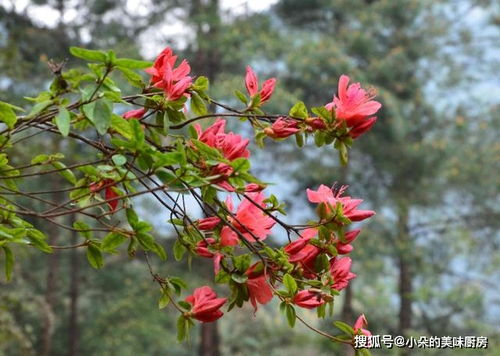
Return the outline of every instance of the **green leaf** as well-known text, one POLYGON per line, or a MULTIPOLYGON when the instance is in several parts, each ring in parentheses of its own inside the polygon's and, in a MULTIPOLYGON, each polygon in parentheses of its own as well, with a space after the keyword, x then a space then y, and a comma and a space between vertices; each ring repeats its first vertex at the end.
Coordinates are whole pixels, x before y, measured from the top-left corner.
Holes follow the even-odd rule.
POLYGON ((35 104, 27 116, 27 118, 31 118, 35 116, 46 109, 48 107, 51 105, 52 105, 53 101, 51 100, 48 100, 35 104))
POLYGON ((295 136, 296 142, 298 147, 303 147, 304 145, 304 138, 303 134, 299 132, 300 133, 296 133, 295 136))
POLYGON ((73 56, 86 60, 91 61, 95 61, 99 62, 106 63, 108 58, 107 54, 103 51, 95 50, 89 50, 84 48, 76 47, 70 47, 70 52, 73 56))
POLYGON ((118 133, 124 137, 128 139, 132 139, 132 133, 129 122, 125 119, 120 116, 113 114, 111 118, 111 128, 118 133))
POLYGON ((311 110, 313 113, 324 119, 328 122, 331 122, 332 116, 332 112, 328 110, 323 106, 319 107, 313 107, 311 110))
POLYGON ((153 248, 150 250, 152 251, 157 255, 159 256, 161 260, 166 261, 167 259, 167 255, 165 250, 164 247, 160 244, 156 242, 153 243, 153 248))
POLYGON ((126 157, 120 154, 117 154, 112 156, 112 159, 115 164, 115 165, 120 166, 124 165, 127 161, 126 157))
POLYGON ((199 116, 206 115, 207 113, 207 109, 205 103, 201 97, 195 92, 191 92, 191 109, 195 114, 199 116))
POLYGON ((157 168, 179 164, 182 160, 182 154, 178 152, 169 152, 165 153, 159 153, 155 154, 155 157, 156 161, 153 168, 157 168))
POLYGON ((288 304, 286 306, 286 315, 289 326, 293 328, 295 324, 296 320, 296 313, 294 307, 288 304))
POLYGON ((182 342, 186 337, 188 331, 189 325, 187 319, 182 315, 178 317, 177 324, 177 340, 180 342, 182 342))
POLYGON ((177 239, 173 246, 174 258, 177 260, 175 261, 180 261, 183 257, 186 251, 186 249, 184 245, 178 240, 177 239))
POLYGON ((361 349, 356 349, 355 352, 355 356, 371 356, 371 354, 369 350, 365 348, 361 349))
POLYGON ((104 262, 103 261, 103 257, 101 251, 94 245, 92 244, 88 246, 86 254, 88 260, 91 266, 95 268, 95 269, 99 269, 103 267, 104 262))
POLYGON ((248 276, 236 273, 232 273, 234 274, 231 274, 231 279, 236 282, 240 284, 246 283, 248 279, 248 276))
POLYGON ((69 111, 64 108, 60 108, 59 112, 55 118, 55 123, 57 127, 61 134, 65 137, 67 136, 70 130, 70 125, 71 117, 69 111))
POLYGON ((11 280, 13 267, 14 263, 14 258, 13 254, 11 250, 8 246, 2 246, 5 256, 5 272, 6 280, 9 281, 11 280))
POLYGON ((112 252, 127 239, 126 236, 116 232, 112 232, 105 236, 106 237, 102 240, 102 244, 101 247, 103 251, 108 252, 112 252))
POLYGON ((144 87, 144 83, 141 76, 133 71, 129 69, 122 67, 120 67, 116 68, 120 71, 125 78, 131 85, 139 88, 143 88, 144 87))
POLYGON ((10 129, 14 128, 17 118, 15 113, 11 106, 8 104, 0 101, 0 121, 4 122, 7 126, 10 129))
POLYGON ((347 165, 348 161, 348 153, 347 146, 341 141, 337 141, 339 142, 338 145, 339 158, 343 166, 347 165))
POLYGON ((89 225, 84 222, 80 221, 75 221, 73 225, 74 228, 83 236, 88 240, 89 240, 92 238, 92 234, 90 230, 91 229, 89 225))
POLYGON ((349 325, 341 321, 334 321, 333 323, 335 327, 336 327, 340 330, 346 334, 350 336, 354 336, 355 333, 353 328, 349 325))
POLYGON ((121 59, 117 59, 114 61, 114 65, 124 68, 135 69, 142 69, 150 67, 154 64, 153 63, 146 61, 124 58, 119 58, 121 59))
POLYGON ((239 90, 235 90, 234 95, 235 93, 235 95, 242 103, 246 105, 248 101, 248 100, 245 95, 246 94, 244 94, 240 91, 239 90))
POLYGON ((297 284, 295 280, 291 275, 287 273, 287 274, 284 275, 283 279, 283 283, 284 285, 290 293, 291 295, 295 295, 297 291, 297 284))
POLYGON ((291 108, 289 112, 289 116, 296 118, 301 118, 305 119, 308 117, 308 113, 307 108, 303 102, 301 101, 299 101, 291 108))
POLYGON ((67 169, 65 164, 59 161, 54 161, 51 163, 53 167, 59 170, 59 174, 60 174, 68 181, 74 185, 77 181, 75 176, 73 172, 71 170, 67 169))
POLYGON ((136 149, 140 150, 144 144, 145 136, 144 132, 138 120, 130 120, 129 123, 131 128, 132 134, 132 138, 135 144, 136 149))
POLYGON ((110 100, 106 99, 99 99, 99 100, 83 106, 83 110, 88 119, 93 123, 97 130, 99 134, 104 135, 107 131, 107 129, 111 126, 112 120, 112 112, 113 104, 110 100))
POLYGON ((162 294, 158 302, 158 308, 161 309, 165 308, 169 303, 170 302, 170 298, 167 293, 166 293, 162 291, 162 294))
POLYGON ((218 159, 223 159, 222 153, 218 150, 198 140, 192 140, 193 143, 198 150, 204 155, 208 158, 213 159, 220 160, 218 159))
POLYGON ((127 220, 132 227, 136 226, 138 224, 139 220, 139 219, 135 211, 131 208, 127 208, 126 210, 126 214, 127 220))
POLYGON ((204 91, 208 89, 209 87, 209 81, 207 77, 203 76, 198 76, 193 85, 194 89, 200 91, 204 91))
POLYGON ((46 237, 41 231, 34 229, 30 229, 27 231, 27 235, 31 242, 33 246, 40 250, 44 252, 51 253, 53 252, 52 248, 48 245, 46 241, 46 237))

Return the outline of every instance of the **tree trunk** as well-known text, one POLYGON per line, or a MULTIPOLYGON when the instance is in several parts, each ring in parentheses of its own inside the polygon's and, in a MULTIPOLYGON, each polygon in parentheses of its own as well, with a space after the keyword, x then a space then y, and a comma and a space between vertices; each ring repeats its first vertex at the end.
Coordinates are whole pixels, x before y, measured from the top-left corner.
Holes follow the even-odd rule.
MULTIPOLYGON (((398 246, 399 287, 400 304, 398 334, 406 336, 408 331, 412 325, 412 304, 413 282, 412 259, 412 243, 408 228, 409 216, 409 210, 407 204, 400 204, 398 212, 398 234, 397 238, 398 246)), ((402 347, 400 355, 408 355, 412 350, 402 347)))
MULTIPOLYGON (((52 337, 54 330, 54 306, 56 302, 56 294, 59 264, 59 255, 56 250, 54 253, 48 255, 48 270, 46 282, 45 303, 45 308, 42 332, 42 346, 40 356, 50 356, 52 351, 52 337)), ((57 245, 57 229, 55 229, 53 224, 48 230, 48 241, 49 245, 57 245)))
POLYGON ((220 352, 219 348, 220 340, 218 330, 218 325, 217 321, 209 323, 201 323, 201 338, 199 348, 199 356, 219 356, 220 352))
MULTIPOLYGON (((79 273, 80 265, 78 249, 72 249, 70 255, 70 290, 69 294, 70 300, 70 310, 68 324, 68 356, 78 356, 79 352, 79 336, 78 313, 79 282, 79 273)), ((76 232, 73 232, 73 241, 77 240, 78 236, 76 232)))

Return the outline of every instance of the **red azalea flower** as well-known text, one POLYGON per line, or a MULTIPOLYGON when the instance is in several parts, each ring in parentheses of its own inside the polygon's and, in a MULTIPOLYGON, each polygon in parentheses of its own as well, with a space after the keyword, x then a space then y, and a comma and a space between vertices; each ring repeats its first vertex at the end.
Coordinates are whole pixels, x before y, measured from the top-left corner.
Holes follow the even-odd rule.
MULTIPOLYGON (((342 204, 343 214, 352 221, 361 221, 374 215, 376 212, 369 210, 358 210, 357 207, 364 201, 360 199, 353 199, 348 196, 344 197, 340 196, 344 193, 348 186, 341 186, 339 190, 335 193, 332 189, 324 185, 320 185, 317 191, 307 189, 308 200, 313 203, 328 203, 334 208, 339 201, 342 204)), ((329 211, 328 205, 326 210, 329 211)))
POLYGON ((94 182, 89 185, 89 188, 91 192, 95 193, 99 192, 103 189, 105 189, 104 194, 106 200, 112 212, 116 211, 120 199, 118 199, 119 195, 114 189, 114 181, 110 179, 105 179, 98 182, 94 182))
POLYGON ((233 246, 238 245, 239 241, 236 235, 231 234, 231 230, 228 226, 224 226, 221 231, 220 235, 220 239, 218 243, 214 238, 206 238, 198 242, 196 246, 195 251, 199 256, 209 258, 213 258, 214 266, 214 273, 217 274, 220 270, 220 266, 221 262, 224 257, 223 253, 217 252, 212 252, 207 248, 210 246, 214 249, 218 249, 229 246, 233 246))
POLYGON ((177 100, 185 95, 192 83, 192 78, 188 75, 191 69, 187 61, 183 60, 178 67, 175 67, 176 57, 168 46, 160 54, 155 61, 153 67, 148 68, 145 70, 148 74, 152 75, 151 82, 154 86, 163 89, 166 95, 168 100, 173 101, 177 100))
POLYGON ((271 127, 267 127, 264 131, 267 136, 274 138, 285 138, 295 134, 301 130, 298 127, 298 122, 294 120, 281 117, 273 123, 271 127))
POLYGON ((351 259, 348 257, 339 258, 335 257, 330 260, 330 273, 334 281, 332 288, 333 288, 339 291, 343 289, 348 285, 350 280, 356 277, 356 274, 350 272, 350 268, 352 263, 351 259))
MULTIPOLYGON (((274 219, 266 214, 249 200, 245 197, 238 207, 233 217, 229 217, 228 219, 237 230, 241 232, 248 242, 256 242, 256 239, 261 240, 266 239, 275 223, 274 219)), ((264 202, 265 198, 264 194, 260 191, 255 193, 248 193, 248 197, 254 202, 262 208, 266 207, 264 202)), ((226 205, 229 211, 234 211, 234 207, 230 195, 226 200, 226 205)), ((232 235, 237 236, 236 232, 230 231, 232 235)))
MULTIPOLYGON (((255 73, 251 67, 247 66, 246 70, 245 83, 246 88, 248 92, 251 97, 255 96, 258 92, 258 79, 255 73)), ((259 93, 261 96, 260 101, 260 105, 264 104, 267 101, 271 98, 276 82, 276 78, 271 78, 266 80, 263 84, 261 91, 259 93)))
POLYGON ((193 295, 186 297, 185 301, 193 305, 188 315, 200 321, 205 322, 212 322, 218 319, 223 316, 223 312, 218 309, 224 305, 228 298, 217 298, 217 294, 208 286, 204 286, 199 288, 195 289, 193 295))
POLYGON ((262 263, 258 262, 253 265, 249 267, 245 273, 248 277, 246 284, 248 289, 249 297, 250 301, 254 308, 256 312, 258 308, 257 304, 265 305, 272 299, 273 293, 265 275, 262 267, 262 263))
POLYGON ((349 77, 343 74, 340 78, 338 88, 338 96, 334 96, 333 101, 324 106, 329 110, 334 110, 337 120, 344 120, 349 128, 351 137, 356 138, 363 133, 369 130, 375 122, 376 118, 370 116, 377 112, 382 107, 379 102, 372 100, 376 95, 372 92, 368 92, 361 88, 360 82, 349 85, 349 77))
POLYGON ((294 304, 307 309, 313 309, 325 303, 325 302, 322 298, 321 292, 319 292, 308 290, 302 290, 296 294, 293 300, 294 304))
POLYGON ((147 111, 145 108, 139 108, 141 109, 131 110, 126 112, 121 116, 125 119, 130 119, 132 118, 137 119, 141 119, 147 111))
POLYGON ((221 220, 219 217, 215 216, 205 218, 201 219, 198 220, 198 228, 203 231, 207 231, 212 230, 219 224, 221 220))
POLYGON ((359 332, 367 336, 371 336, 372 335, 370 331, 364 328, 366 328, 368 324, 368 323, 366 318, 364 314, 361 314, 358 318, 354 324, 353 328, 356 334, 359 332))

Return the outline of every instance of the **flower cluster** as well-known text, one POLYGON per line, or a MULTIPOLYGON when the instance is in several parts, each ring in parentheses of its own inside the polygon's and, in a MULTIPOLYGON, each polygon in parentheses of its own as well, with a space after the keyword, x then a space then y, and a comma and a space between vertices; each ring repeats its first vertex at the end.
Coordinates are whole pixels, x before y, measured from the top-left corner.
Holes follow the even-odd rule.
POLYGON ((162 51, 155 61, 153 67, 146 69, 146 72, 152 76, 151 82, 155 87, 163 89, 168 100, 173 101, 177 100, 185 95, 192 83, 192 79, 189 75, 191 68, 187 61, 183 60, 176 68, 175 65, 177 58, 169 46, 166 49, 162 51))
POLYGON ((357 138, 362 134, 368 131, 375 123, 377 119, 374 115, 381 107, 380 103, 374 100, 375 95, 374 91, 367 91, 361 87, 360 83, 349 84, 350 79, 347 75, 342 75, 339 80, 337 96, 335 94, 332 101, 323 107, 328 111, 320 110, 315 111, 320 115, 316 117, 310 117, 306 115, 299 117, 300 120, 290 117, 280 117, 270 126, 265 129, 264 133, 268 136, 276 139, 285 138, 300 132, 313 132, 317 131, 332 132, 339 138, 346 135, 353 139, 357 138))
MULTIPOLYGON (((248 304, 256 313, 258 308, 276 298, 290 325, 294 326, 297 308, 315 309, 319 317, 325 317, 327 306, 333 307, 334 298, 357 276, 350 270, 353 262, 349 256, 361 231, 350 226, 373 216, 376 212, 359 208, 363 201, 346 195, 347 186, 319 186, 317 190, 307 189, 305 193, 310 204, 315 207, 317 218, 299 225, 290 225, 281 220, 279 213, 284 214, 284 205, 273 195, 266 191, 267 185, 251 174, 249 139, 228 130, 227 118, 238 119, 251 125, 258 145, 267 137, 279 140, 295 135, 298 146, 302 146, 307 137, 312 136, 318 146, 332 143, 343 158, 353 141, 372 127, 381 104, 374 100, 375 92, 363 89, 359 83, 349 84, 349 76, 341 75, 337 92, 329 104, 310 109, 302 102, 297 102, 287 114, 266 114, 261 107, 271 99, 276 85, 276 78, 269 78, 260 85, 256 73, 248 65, 244 81, 248 95, 236 91, 235 96, 246 105, 235 109, 212 99, 208 94, 208 78, 192 77, 190 64, 185 60, 178 62, 178 58, 168 46, 158 56, 153 63, 117 58, 107 54, 90 52, 90 58, 113 70, 144 69, 150 76, 149 83, 139 83, 142 90, 139 95, 116 98, 116 93, 102 93, 103 89, 96 90, 96 97, 85 101, 79 114, 62 111, 79 109, 78 105, 56 108, 63 113, 53 122, 71 124, 83 114, 89 127, 94 126, 99 134, 96 141, 89 141, 92 147, 100 150, 103 163, 77 166, 83 177, 78 177, 61 162, 55 164, 56 170, 72 183, 71 203, 78 204, 82 211, 92 206, 107 205, 110 211, 97 217, 117 215, 121 209, 128 224, 103 224, 110 233, 100 241, 93 237, 84 223, 75 224, 85 234, 88 259, 96 269, 103 265, 101 252, 112 253, 123 241, 130 241, 128 251, 132 257, 138 248, 166 259, 166 252, 150 233, 152 225, 140 219, 133 207, 132 198, 150 192, 168 211, 177 236, 173 249, 174 258, 180 261, 186 254, 213 262, 214 282, 228 286, 228 297, 221 297, 209 286, 198 287, 185 299, 175 300, 188 286, 177 277, 161 277, 149 266, 153 279, 160 284, 162 293, 161 306, 171 302, 181 314, 177 323, 180 336, 196 321, 212 322, 222 317, 224 305, 228 310, 248 304), (205 213, 203 218, 192 218, 184 200, 171 196, 177 193, 191 195, 205 213), (105 109, 95 118, 96 100, 102 100, 102 108, 113 108, 114 103, 127 102, 135 107, 119 116, 105 109), (281 226, 288 234, 288 242, 281 247, 268 243, 275 226, 281 226), (207 104, 216 105, 222 112, 209 113, 207 104), (208 125, 201 122, 205 119, 213 120, 208 125)), ((357 334, 369 335, 366 318, 362 314, 352 327, 344 323, 341 328, 349 337, 331 339, 347 342, 357 334)), ((34 164, 54 163, 58 156, 39 157, 34 164)), ((95 80, 112 88, 110 77, 106 76, 95 80)), ((62 136, 68 136, 67 125, 60 128, 62 136)), ((89 56, 89 51, 79 51, 81 56, 89 56)))

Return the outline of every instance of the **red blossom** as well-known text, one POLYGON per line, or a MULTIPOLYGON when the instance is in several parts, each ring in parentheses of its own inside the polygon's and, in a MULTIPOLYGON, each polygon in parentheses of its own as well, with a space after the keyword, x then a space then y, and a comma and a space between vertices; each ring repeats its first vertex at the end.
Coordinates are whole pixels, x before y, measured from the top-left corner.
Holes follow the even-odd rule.
POLYGON ((177 100, 185 95, 192 83, 192 78, 188 75, 191 69, 187 61, 183 60, 178 67, 175 67, 176 57, 168 46, 160 54, 155 61, 153 67, 148 68, 145 70, 148 74, 152 75, 151 82, 154 86, 163 89, 166 95, 168 100, 173 101, 177 100))
POLYGON ((375 114, 381 107, 380 103, 372 99, 376 96, 374 93, 362 89, 360 83, 356 83, 349 85, 349 76, 343 75, 339 78, 338 91, 338 96, 334 96, 333 101, 324 106, 329 110, 334 110, 337 120, 344 120, 349 128, 351 137, 356 138, 363 133, 369 130, 375 122, 376 118, 371 116, 375 114))
MULTIPOLYGON (((264 194, 260 191, 255 193, 248 193, 248 196, 256 205, 246 198, 243 199, 234 213, 234 217, 229 217, 228 219, 237 230, 241 232, 248 242, 252 242, 261 241, 266 239, 275 223, 274 219, 263 212, 258 206, 264 209, 266 206, 264 202, 265 198, 264 194)), ((226 200, 226 205, 229 211, 234 211, 234 209, 231 197, 229 196, 226 200)), ((230 232, 235 236, 238 235, 233 231, 230 232)))
POLYGON ((219 224, 221 220, 220 218, 216 216, 212 216, 212 217, 203 218, 198 220, 198 228, 203 231, 207 231, 212 230, 219 224))
POLYGON ((313 309, 319 306, 324 304, 326 302, 322 298, 321 292, 319 292, 308 290, 302 290, 297 293, 294 298, 293 301, 294 304, 303 308, 309 309, 313 309))
POLYGON ((272 299, 273 293, 271 288, 268 282, 261 263, 259 261, 253 265, 249 267, 245 273, 248 277, 246 284, 248 289, 249 297, 250 301, 253 306, 255 311, 257 311, 257 304, 265 305, 272 299))
POLYGON ((218 319, 223 316, 223 312, 219 310, 225 303, 227 300, 227 298, 217 298, 217 294, 208 286, 205 286, 195 289, 193 295, 186 297, 185 301, 193 305, 188 315, 200 321, 205 322, 212 322, 218 319))
POLYGON ((114 185, 114 181, 110 179, 104 179, 98 182, 94 182, 89 185, 89 188, 92 193, 97 193, 104 189, 104 197, 106 201, 112 212, 116 211, 120 199, 118 199, 120 195, 115 191, 114 185))
POLYGON ((335 257, 330 260, 330 273, 334 281, 332 288, 333 288, 339 291, 343 289, 348 285, 350 280, 356 277, 356 274, 350 272, 352 262, 350 258, 346 257, 340 258, 335 257))
MULTIPOLYGON (((223 253, 217 252, 213 252, 209 250, 209 246, 214 250, 220 249, 224 247, 237 245, 239 242, 238 237, 231 234, 231 230, 228 226, 224 226, 221 230, 219 243, 215 238, 210 237, 202 240, 198 242, 195 248, 195 253, 201 257, 213 258, 214 266, 214 273, 217 274, 220 270, 220 266, 221 262, 224 257, 223 253)), ((207 222, 207 224, 213 224, 213 222, 207 222)))
POLYGON ((132 118, 137 119, 141 119, 147 111, 147 109, 143 108, 139 108, 141 109, 131 110, 126 112, 122 115, 124 119, 130 119, 132 118))
POLYGON ((280 117, 273 123, 271 127, 266 128, 264 131, 267 136, 274 138, 285 138, 295 134, 301 130, 298 126, 298 122, 294 120, 280 117))
MULTIPOLYGON (((320 185, 317 191, 307 189, 308 200, 313 203, 322 203, 329 204, 333 207, 335 207, 337 203, 342 203, 343 214, 352 221, 361 221, 374 215, 376 212, 369 210, 358 210, 357 207, 364 201, 360 199, 353 199, 348 196, 342 197, 341 195, 344 193, 348 186, 341 186, 339 190, 335 193, 332 189, 324 185, 320 185)), ((331 210, 326 206, 327 211, 331 210)))
POLYGON ((361 314, 358 318, 354 324, 353 328, 356 334, 360 333, 366 335, 366 336, 370 336, 372 335, 370 331, 366 329, 365 329, 368 325, 367 319, 366 318, 364 314, 361 314))
POLYGON ((251 67, 247 66, 246 70, 245 83, 246 88, 248 92, 251 97, 255 96, 258 92, 260 94, 260 105, 264 104, 264 103, 270 99, 273 93, 276 82, 276 79, 274 78, 267 79, 263 84, 262 89, 258 91, 258 79, 255 73, 251 67))

